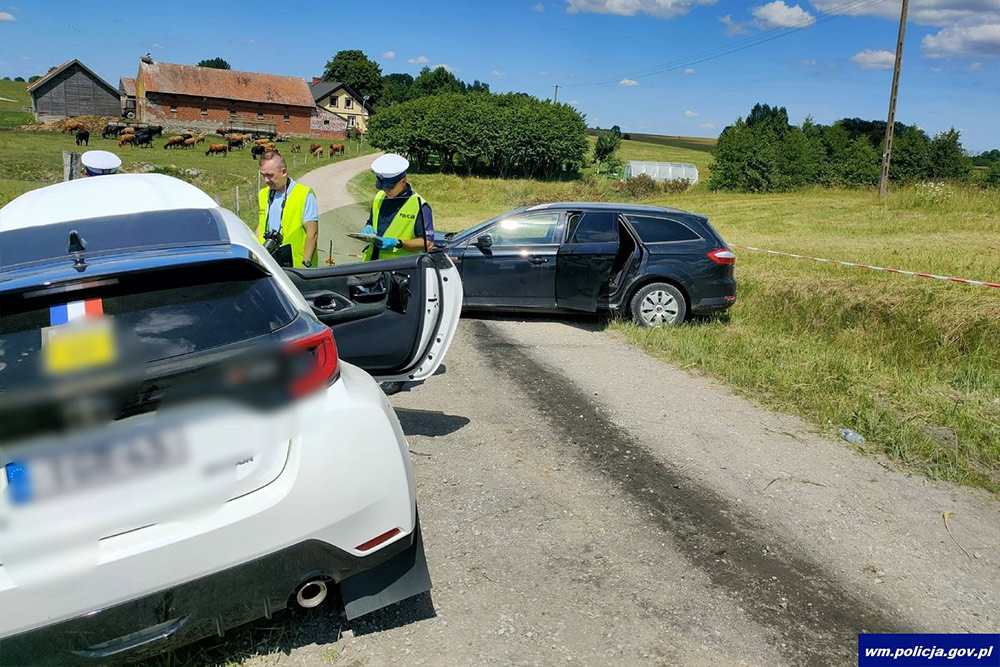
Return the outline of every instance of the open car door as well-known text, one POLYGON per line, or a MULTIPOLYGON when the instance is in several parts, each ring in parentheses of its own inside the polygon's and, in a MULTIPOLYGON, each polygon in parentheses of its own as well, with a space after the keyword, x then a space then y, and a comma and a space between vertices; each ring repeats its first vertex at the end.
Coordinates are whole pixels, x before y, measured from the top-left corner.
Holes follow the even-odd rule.
POLYGON ((558 250, 556 277, 556 305, 561 308, 592 312, 596 310, 598 297, 606 294, 619 246, 618 213, 612 210, 572 212, 568 216, 566 241, 558 250))
POLYGON ((303 296, 318 319, 332 328, 340 358, 365 370, 380 382, 423 380, 433 374, 440 364, 452 340, 459 321, 463 297, 462 282, 457 269, 442 251, 372 262, 306 269, 285 268, 286 274, 303 296))

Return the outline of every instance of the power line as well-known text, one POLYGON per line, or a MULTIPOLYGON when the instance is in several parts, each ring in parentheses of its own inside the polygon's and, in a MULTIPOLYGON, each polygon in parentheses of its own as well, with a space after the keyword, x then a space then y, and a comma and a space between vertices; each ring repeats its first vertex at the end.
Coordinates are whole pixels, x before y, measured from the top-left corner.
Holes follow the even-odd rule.
POLYGON ((830 10, 818 19, 802 19, 790 25, 777 28, 719 47, 661 65, 636 71, 621 77, 593 82, 574 84, 563 84, 559 87, 582 87, 615 84, 626 78, 633 79, 644 78, 673 71, 742 51, 774 40, 796 32, 801 28, 826 22, 847 15, 859 12, 863 9, 885 1, 886 0, 852 0, 830 10))

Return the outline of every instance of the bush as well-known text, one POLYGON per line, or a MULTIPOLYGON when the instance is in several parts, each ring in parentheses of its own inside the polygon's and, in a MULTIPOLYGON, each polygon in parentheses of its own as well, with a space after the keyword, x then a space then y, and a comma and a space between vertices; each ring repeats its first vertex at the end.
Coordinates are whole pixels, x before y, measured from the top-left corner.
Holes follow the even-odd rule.
POLYGON ((647 174, 641 174, 624 181, 618 181, 612 184, 612 190, 628 197, 637 199, 650 197, 660 191, 659 183, 647 174))
POLYGON ((661 184, 661 188, 665 194, 680 194, 687 190, 691 185, 690 181, 686 179, 680 179, 672 181, 665 181, 661 184))
POLYGON ((984 187, 991 188, 1000 188, 1000 159, 993 161, 987 170, 986 175, 982 183, 984 187))

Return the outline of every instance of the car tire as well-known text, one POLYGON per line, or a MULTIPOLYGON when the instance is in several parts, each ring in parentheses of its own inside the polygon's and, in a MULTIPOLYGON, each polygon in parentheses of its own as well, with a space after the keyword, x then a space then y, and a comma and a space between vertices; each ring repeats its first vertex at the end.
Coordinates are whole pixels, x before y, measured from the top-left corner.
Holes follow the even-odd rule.
POLYGON ((679 289, 670 284, 657 282, 647 285, 638 290, 631 300, 630 309, 633 319, 638 326, 651 328, 678 325, 684 321, 687 313, 687 304, 684 296, 679 289))

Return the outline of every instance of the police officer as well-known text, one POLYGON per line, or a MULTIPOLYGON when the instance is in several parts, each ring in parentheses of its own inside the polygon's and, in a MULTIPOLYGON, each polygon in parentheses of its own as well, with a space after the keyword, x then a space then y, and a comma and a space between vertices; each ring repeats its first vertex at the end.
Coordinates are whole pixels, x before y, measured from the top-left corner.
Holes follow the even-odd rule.
POLYGON ((89 150, 82 154, 80 160, 85 172, 86 176, 93 176, 111 174, 115 174, 122 163, 121 159, 113 153, 103 150, 89 150))
POLYGON ((425 252, 433 247, 433 219, 430 205, 410 187, 405 174, 410 162, 398 154, 386 154, 375 160, 371 167, 376 176, 377 193, 373 201, 369 217, 363 233, 378 235, 364 251, 363 260, 369 261, 425 252))
POLYGON ((264 244, 268 233, 280 232, 282 243, 277 258, 282 265, 307 268, 318 266, 318 206, 315 192, 307 186, 297 183, 288 176, 284 158, 276 151, 267 151, 261 157, 259 165, 260 174, 266 185, 259 193, 259 222, 257 234, 259 241, 264 244))

